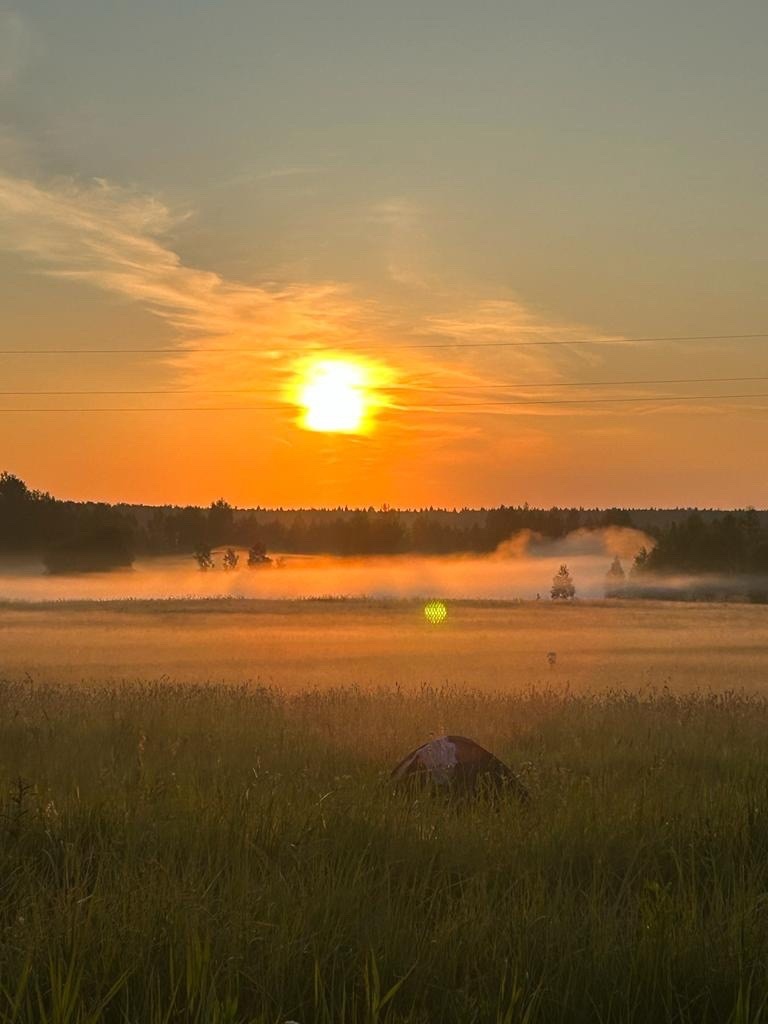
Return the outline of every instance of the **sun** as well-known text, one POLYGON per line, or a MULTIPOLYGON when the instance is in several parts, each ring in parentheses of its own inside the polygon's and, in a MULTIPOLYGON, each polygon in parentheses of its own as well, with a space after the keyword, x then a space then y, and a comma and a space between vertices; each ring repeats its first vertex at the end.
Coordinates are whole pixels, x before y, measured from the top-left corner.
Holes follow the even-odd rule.
POLYGON ((359 434, 368 433, 373 410, 383 403, 375 391, 377 382, 374 368, 362 361, 335 357, 331 358, 314 358, 304 362, 298 369, 293 400, 302 410, 299 422, 304 429, 312 431, 359 434))

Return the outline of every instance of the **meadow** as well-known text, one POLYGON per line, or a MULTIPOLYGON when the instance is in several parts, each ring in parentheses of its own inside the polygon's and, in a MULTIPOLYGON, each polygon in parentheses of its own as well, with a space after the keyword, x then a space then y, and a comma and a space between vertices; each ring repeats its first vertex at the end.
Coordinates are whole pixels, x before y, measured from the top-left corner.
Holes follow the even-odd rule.
POLYGON ((767 609, 746 606, 456 605, 443 629, 426 626, 412 603, 315 602, 288 604, 5 606, 0 617, 0 1022, 51 1024, 214 1022, 218 1024, 449 1024, 535 1022, 755 1022, 768 1019, 768 697, 765 686, 767 609), (408 750, 441 731, 469 734, 521 772, 532 800, 451 804, 438 795, 393 791, 388 770, 408 750), (504 653, 504 666, 482 679, 504 653), (551 671, 544 655, 559 652, 551 671))
POLYGON ((267 600, 226 598, 211 600, 138 600, 91 602, 0 603, 0 676, 55 683, 112 682, 166 678, 176 682, 253 683, 292 692, 314 687, 360 686, 417 688, 423 685, 450 685, 510 693, 536 685, 589 693, 610 687, 634 690, 665 686, 677 692, 727 688, 768 693, 768 606, 758 605, 636 601, 556 602, 447 601, 448 619, 436 627, 425 621, 422 601, 389 599, 267 600), (556 651, 558 664, 550 671, 546 655, 556 651))

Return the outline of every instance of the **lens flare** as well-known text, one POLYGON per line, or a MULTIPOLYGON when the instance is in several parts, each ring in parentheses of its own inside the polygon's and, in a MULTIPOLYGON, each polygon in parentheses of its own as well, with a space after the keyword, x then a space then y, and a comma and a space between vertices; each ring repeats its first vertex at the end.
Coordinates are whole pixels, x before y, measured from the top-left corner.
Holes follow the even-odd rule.
POLYGON ((433 625, 437 625, 445 621, 448 613, 446 605, 441 601, 437 600, 433 600, 426 603, 424 607, 424 614, 426 621, 433 625))

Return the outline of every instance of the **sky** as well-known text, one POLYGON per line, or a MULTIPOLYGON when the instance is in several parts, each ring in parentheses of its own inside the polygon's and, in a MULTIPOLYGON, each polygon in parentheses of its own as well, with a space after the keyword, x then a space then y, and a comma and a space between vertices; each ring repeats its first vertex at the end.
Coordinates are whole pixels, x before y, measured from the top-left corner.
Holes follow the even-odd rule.
POLYGON ((765 507, 761 453, 768 449, 768 199, 765 185, 768 9, 764 2, 549 0, 391 0, 387 4, 336 0, 134 0, 130 3, 39 0, 0 4, 0 466, 61 497, 155 503, 207 503, 221 495, 240 506, 484 506, 504 504, 765 507), (371 416, 365 433, 305 430, 295 401, 308 366, 328 360, 351 360, 368 375, 371 416))

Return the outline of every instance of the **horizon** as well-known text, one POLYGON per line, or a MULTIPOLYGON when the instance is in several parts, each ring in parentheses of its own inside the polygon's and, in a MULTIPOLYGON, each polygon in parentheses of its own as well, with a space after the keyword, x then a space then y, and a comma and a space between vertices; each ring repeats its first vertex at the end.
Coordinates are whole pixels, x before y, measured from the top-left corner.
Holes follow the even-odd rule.
MULTIPOLYGON (((396 506, 385 503, 378 506, 370 505, 340 505, 330 506, 308 505, 238 505, 230 502, 225 495, 218 495, 200 502, 187 503, 177 502, 166 502, 130 501, 117 498, 108 500, 90 497, 76 498, 55 494, 46 488, 30 485, 29 481, 23 480, 29 491, 46 495, 58 501, 79 504, 106 504, 118 507, 151 508, 177 508, 192 507, 204 509, 210 507, 215 501, 224 500, 234 511, 261 512, 364 512, 382 514, 389 512, 418 514, 431 512, 455 514, 468 513, 479 513, 504 508, 528 508, 533 511, 564 510, 576 510, 587 513, 616 511, 625 512, 699 512, 728 514, 749 511, 768 512, 768 507, 751 504, 730 507, 694 505, 585 505, 563 503, 552 505, 536 505, 527 501, 516 503, 501 502, 497 505, 442 505, 396 506)), ((10 475, 22 479, 10 470, 5 470, 10 475)))

